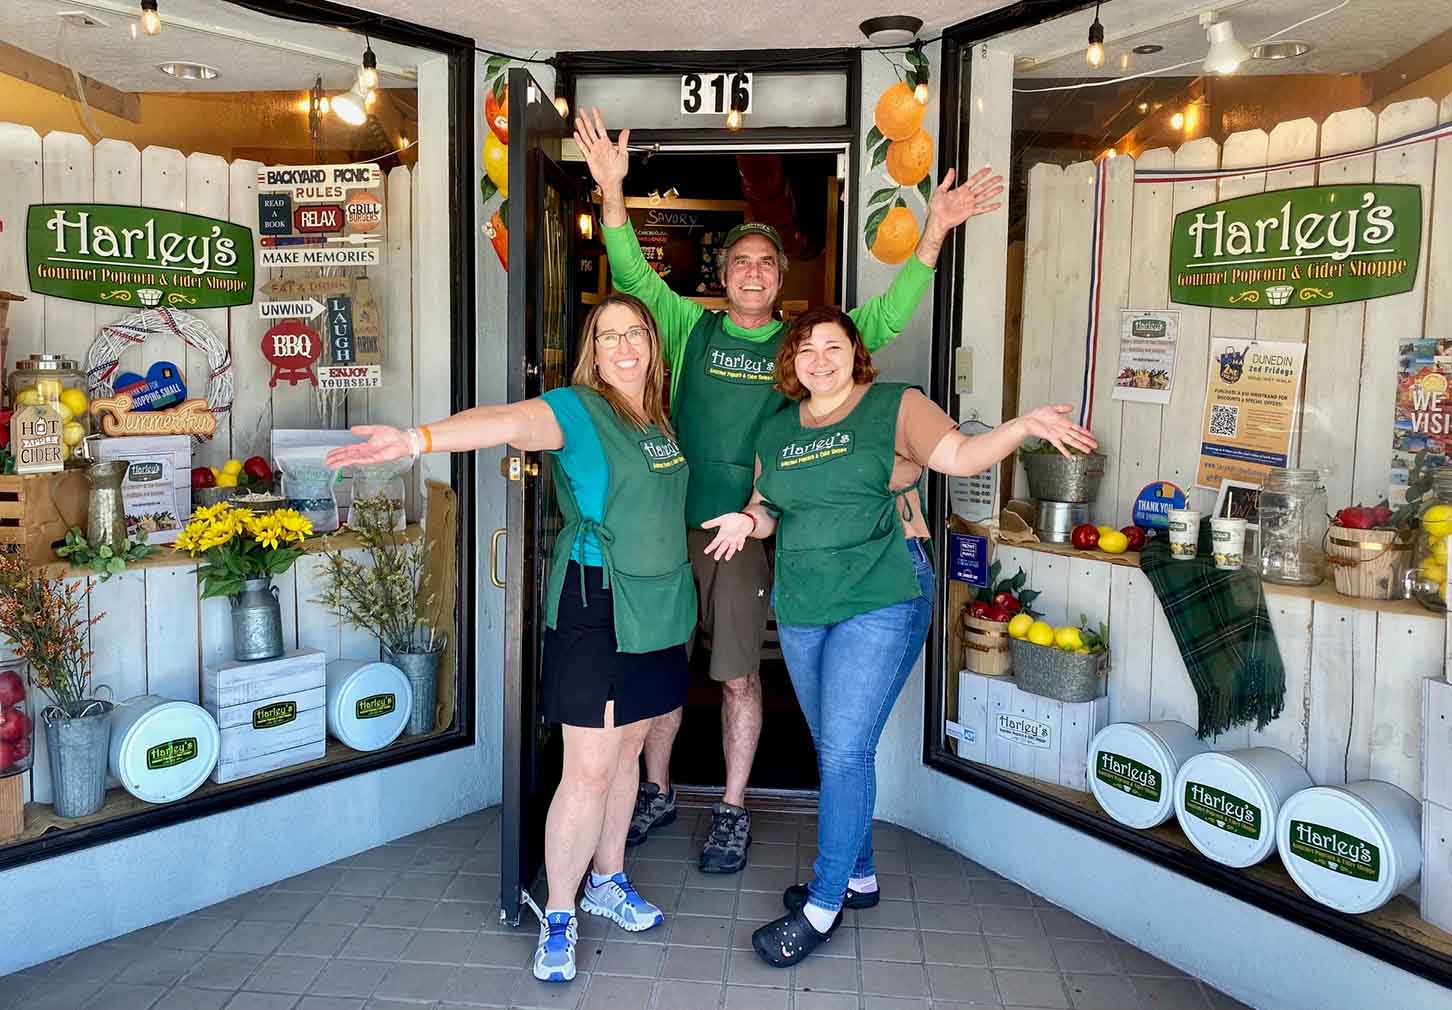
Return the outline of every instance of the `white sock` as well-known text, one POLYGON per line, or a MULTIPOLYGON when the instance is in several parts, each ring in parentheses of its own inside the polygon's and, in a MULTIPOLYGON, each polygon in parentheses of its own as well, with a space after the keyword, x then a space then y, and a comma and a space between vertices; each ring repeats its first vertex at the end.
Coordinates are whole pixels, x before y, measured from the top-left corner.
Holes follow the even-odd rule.
POLYGON ((561 908, 551 907, 547 907, 545 911, 546 919, 551 915, 560 914, 566 914, 573 917, 576 914, 573 902, 570 906, 561 908))
POLYGON ((612 879, 613 874, 609 874, 603 875, 596 872, 592 869, 589 874, 589 885, 597 888, 612 879))
POLYGON ((831 928, 838 913, 834 911, 828 911, 817 906, 809 901, 803 908, 803 913, 808 921, 817 932, 825 935, 831 928))
POLYGON ((878 889, 877 879, 875 873, 864 877, 854 877, 849 879, 848 885, 849 889, 861 894, 876 892, 878 889))

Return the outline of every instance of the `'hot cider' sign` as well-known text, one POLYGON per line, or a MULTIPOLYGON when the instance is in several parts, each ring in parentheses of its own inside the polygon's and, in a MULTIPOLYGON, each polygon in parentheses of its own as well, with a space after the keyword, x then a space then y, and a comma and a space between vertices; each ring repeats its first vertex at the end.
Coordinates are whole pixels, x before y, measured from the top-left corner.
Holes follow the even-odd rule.
POLYGON ((1170 301, 1181 304, 1242 309, 1306 308, 1365 300, 1407 292, 1414 286, 1418 268, 1422 224, 1421 191, 1417 185, 1365 184, 1298 188, 1261 193, 1219 202, 1180 213, 1174 221, 1170 269, 1170 301))

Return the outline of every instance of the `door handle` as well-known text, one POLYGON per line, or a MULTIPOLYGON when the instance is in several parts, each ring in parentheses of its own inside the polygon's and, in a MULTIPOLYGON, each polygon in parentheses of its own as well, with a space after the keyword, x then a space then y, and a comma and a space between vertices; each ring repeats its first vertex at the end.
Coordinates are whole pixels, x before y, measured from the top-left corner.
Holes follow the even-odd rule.
POLYGON ((501 539, 505 537, 507 533, 506 528, 498 528, 493 533, 491 540, 490 579, 495 588, 506 589, 506 583, 500 579, 497 571, 498 559, 498 545, 501 539))
POLYGON ((500 459, 500 472, 502 476, 511 481, 521 481, 525 476, 538 478, 540 470, 538 463, 519 456, 506 456, 500 459))

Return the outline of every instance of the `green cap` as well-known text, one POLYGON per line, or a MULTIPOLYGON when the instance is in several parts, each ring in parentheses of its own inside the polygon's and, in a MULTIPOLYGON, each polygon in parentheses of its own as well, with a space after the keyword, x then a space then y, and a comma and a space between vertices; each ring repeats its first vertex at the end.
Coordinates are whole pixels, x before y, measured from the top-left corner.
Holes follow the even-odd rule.
POLYGON ((727 233, 721 245, 722 250, 728 249, 741 239, 750 235, 760 235, 765 237, 776 247, 779 252, 784 252, 783 242, 777 230, 773 227, 767 224, 759 222, 745 222, 734 227, 727 233))

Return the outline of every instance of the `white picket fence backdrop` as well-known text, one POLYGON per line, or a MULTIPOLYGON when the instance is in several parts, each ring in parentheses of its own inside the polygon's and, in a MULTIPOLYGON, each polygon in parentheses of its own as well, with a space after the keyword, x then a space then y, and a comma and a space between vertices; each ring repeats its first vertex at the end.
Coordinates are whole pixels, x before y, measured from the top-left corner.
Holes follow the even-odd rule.
MULTIPOLYGON (((56 131, 42 137, 28 125, 0 123, 0 289, 29 296, 10 308, 9 363, 35 352, 62 353, 83 365, 98 328, 137 310, 32 296, 27 281, 25 242, 26 211, 31 204, 55 202, 115 203, 178 210, 229 220, 255 231, 257 223, 256 173, 261 163, 155 147, 139 150, 127 142, 103 140, 93 145, 81 135, 56 131)), ((228 340, 234 364, 235 398, 230 416, 222 415, 215 439, 194 451, 194 462, 218 467, 228 459, 267 453, 273 427, 311 428, 375 422, 402 425, 413 423, 416 404, 415 369, 432 364, 434 376, 448 374, 447 345, 416 365, 414 293, 416 229, 414 175, 407 166, 391 169, 377 195, 384 202, 386 241, 380 244, 380 265, 361 269, 324 268, 324 274, 368 277, 382 316, 383 388, 330 394, 327 411, 315 390, 308 384, 268 386, 272 368, 261 354, 260 340, 268 325, 260 320, 256 304, 195 312, 221 339, 228 340)), ((123 369, 143 374, 155 360, 171 360, 184 369, 190 396, 206 396, 207 358, 170 335, 154 337, 122 358, 123 369)), ((317 271, 262 269, 257 246, 257 301, 265 300, 260 287, 274 277, 304 276, 317 271)), ((424 407, 431 415, 441 410, 437 399, 424 407)))
MULTIPOLYGON (((1299 464, 1324 470, 1331 507, 1380 499, 1389 485, 1398 344, 1411 338, 1452 336, 1452 138, 1300 169, 1254 172, 1218 180, 1135 185, 1134 170, 1250 168, 1354 150, 1452 120, 1451 94, 1440 103, 1424 98, 1391 104, 1378 115, 1365 108, 1336 112, 1319 124, 1307 118, 1229 136, 1221 147, 1212 137, 1187 142, 1176 151, 1160 148, 1106 162, 1107 184, 1093 429, 1109 459, 1093 513, 1099 523, 1127 524, 1137 492, 1153 480, 1169 480, 1188 490, 1194 507, 1212 508, 1214 492, 1194 489, 1211 337, 1243 337, 1308 343, 1299 446, 1299 464), (1211 202, 1268 190, 1359 182, 1417 184, 1423 192, 1422 248, 1415 288, 1402 295, 1322 308, 1273 310, 1214 309, 1169 303, 1169 247, 1174 215, 1211 202), (1178 309, 1182 321, 1172 395, 1168 406, 1116 401, 1111 396, 1118 369, 1120 311, 1124 309, 1178 309)), ((1065 168, 1043 162, 1030 168, 1019 400, 1022 411, 1046 403, 1080 404, 1088 307, 1095 164, 1083 161, 1065 168)))

